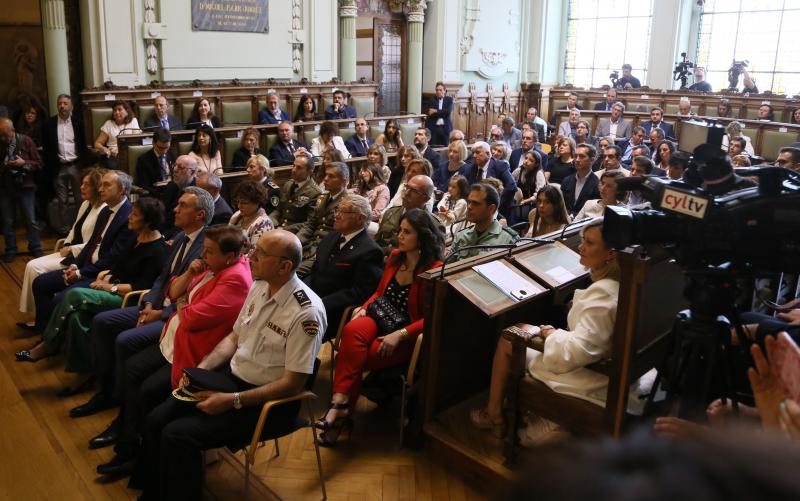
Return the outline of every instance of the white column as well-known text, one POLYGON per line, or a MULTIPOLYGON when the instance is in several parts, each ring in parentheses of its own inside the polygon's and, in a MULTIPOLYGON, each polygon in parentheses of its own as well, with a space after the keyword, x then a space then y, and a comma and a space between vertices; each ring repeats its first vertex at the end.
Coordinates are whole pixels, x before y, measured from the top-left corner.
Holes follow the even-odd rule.
POLYGON ((406 109, 412 113, 421 113, 422 82, 423 46, 423 25, 425 16, 426 0, 409 0, 407 5, 408 37, 408 49, 407 96, 406 109))
POLYGON ((57 110, 57 95, 62 94, 70 94, 69 65, 68 61, 66 27, 63 0, 41 0, 41 5, 43 24, 43 37, 48 91, 50 110, 57 110))

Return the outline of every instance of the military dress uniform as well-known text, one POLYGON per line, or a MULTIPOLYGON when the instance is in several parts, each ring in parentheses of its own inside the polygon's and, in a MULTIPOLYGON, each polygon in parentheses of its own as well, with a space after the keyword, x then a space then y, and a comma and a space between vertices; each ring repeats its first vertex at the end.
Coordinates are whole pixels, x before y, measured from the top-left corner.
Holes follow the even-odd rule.
POLYGON ((402 216, 405 212, 404 206, 395 206, 386 210, 381 218, 378 230, 374 238, 383 251, 384 255, 388 255, 391 251, 397 247, 399 229, 402 216))
POLYGON ((264 207, 265 210, 268 215, 277 210, 280 204, 281 198, 281 192, 280 187, 271 180, 268 180, 263 183, 263 187, 264 187, 267 193, 267 198, 264 207))
MULTIPOLYGON (((510 244, 516 242, 520 236, 515 231, 507 227, 502 226, 497 220, 494 220, 488 229, 483 232, 479 233, 474 226, 459 231, 455 236, 451 246, 451 251, 454 251, 462 247, 476 245, 481 245, 510 244)), ((484 251, 474 249, 462 253, 455 259, 457 260, 475 256, 484 251)))
POLYGON ((314 209, 313 209, 306 222, 296 233, 303 246, 303 261, 300 266, 297 273, 301 278, 306 276, 310 270, 316 255, 316 251, 320 241, 333 229, 335 215, 335 210, 340 202, 347 194, 347 190, 344 189, 336 195, 332 195, 328 192, 324 192, 317 196, 314 209))
POLYGON ((311 176, 305 182, 299 183, 293 180, 289 180, 283 185, 280 195, 280 203, 277 209, 269 214, 276 227, 280 226, 284 229, 296 233, 309 218, 314 208, 317 198, 321 194, 321 189, 311 176))
MULTIPOLYGON (((322 300, 295 275, 274 296, 270 297, 268 281, 254 281, 233 328, 238 337, 237 348, 228 366, 224 370, 241 392, 279 380, 285 370, 311 375, 327 325, 322 300)), ((193 404, 170 398, 151 412, 146 421, 143 451, 130 486, 144 489, 143 497, 147 499, 202 499, 202 467, 201 451, 221 447, 239 448, 249 442, 262 409, 262 405, 234 408, 214 416, 199 411, 193 404)), ((272 408, 264 428, 266 434, 274 431, 291 429, 300 408, 299 401, 272 408)))

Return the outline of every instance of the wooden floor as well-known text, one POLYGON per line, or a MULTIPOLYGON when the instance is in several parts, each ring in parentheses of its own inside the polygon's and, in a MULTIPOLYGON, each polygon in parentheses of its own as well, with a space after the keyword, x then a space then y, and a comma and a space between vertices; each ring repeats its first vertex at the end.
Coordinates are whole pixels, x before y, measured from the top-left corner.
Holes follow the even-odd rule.
MULTIPOLYGON (((30 347, 37 340, 15 328, 15 322, 26 319, 18 311, 19 286, 28 257, 21 256, 11 265, 0 264, 0 311, 6 312, 0 320, 0 448, 0 500, 135 499, 138 492, 127 489, 125 480, 105 485, 96 482, 95 466, 111 458, 111 448, 92 451, 87 448, 88 439, 103 430, 117 412, 112 410, 81 419, 69 419, 67 410, 87 400, 91 393, 58 399, 55 392, 72 380, 64 371, 62 358, 55 357, 33 364, 14 362, 13 352, 30 347)), ((329 500, 481 500, 489 496, 477 485, 447 470, 447 466, 430 461, 425 453, 398 448, 398 416, 394 409, 369 411, 359 408, 352 440, 321 451, 329 500)), ((241 463, 234 456, 224 453, 207 468, 205 499, 265 499, 312 500, 321 498, 314 451, 309 430, 301 430, 280 440, 280 456, 273 458, 273 447, 270 443, 262 449, 254 471, 257 480, 245 497, 241 463)), ((321 355, 323 361, 315 390, 322 398, 316 402, 315 415, 323 413, 330 387, 327 347, 321 355)))

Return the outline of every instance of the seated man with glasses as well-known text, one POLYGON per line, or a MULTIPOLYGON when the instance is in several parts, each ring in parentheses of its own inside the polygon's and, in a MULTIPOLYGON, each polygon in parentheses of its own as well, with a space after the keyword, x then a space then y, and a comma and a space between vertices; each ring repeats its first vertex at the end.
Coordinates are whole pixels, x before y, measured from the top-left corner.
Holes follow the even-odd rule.
POLYGON ((595 173, 598 178, 601 178, 603 174, 608 171, 619 171, 623 176, 628 177, 630 176, 630 171, 623 167, 621 160, 622 155, 621 152, 621 148, 615 145, 607 146, 603 151, 603 168, 595 173))
POLYGON ((800 173, 800 149, 792 146, 784 147, 779 150, 779 155, 775 162, 775 166, 780 167, 787 168, 800 173))
POLYGON ((324 342, 335 336, 344 310, 350 305, 363 304, 376 288, 383 272, 383 254, 380 248, 365 230, 370 223, 371 205, 367 199, 359 195, 349 194, 342 199, 335 211, 334 230, 327 234, 319 243, 316 258, 309 274, 304 280, 321 298, 326 310, 328 328, 323 339, 324 342))
POLYGON ((426 204, 434 197, 434 185, 432 179, 426 175, 416 175, 403 185, 402 205, 389 208, 383 214, 380 220, 378 230, 374 238, 380 247, 384 249, 384 254, 388 255, 397 245, 397 236, 402 215, 406 212, 417 207, 426 211, 426 204))
MULTIPOLYGON (((500 224, 497 219, 497 211, 500 201, 500 197, 496 189, 489 185, 481 183, 475 183, 470 188, 470 192, 467 199, 467 221, 474 225, 457 232, 447 254, 454 252, 463 247, 479 245, 512 244, 519 238, 518 234, 513 230, 500 224)), ((460 252, 456 260, 474 256, 484 251, 474 249, 460 252)))

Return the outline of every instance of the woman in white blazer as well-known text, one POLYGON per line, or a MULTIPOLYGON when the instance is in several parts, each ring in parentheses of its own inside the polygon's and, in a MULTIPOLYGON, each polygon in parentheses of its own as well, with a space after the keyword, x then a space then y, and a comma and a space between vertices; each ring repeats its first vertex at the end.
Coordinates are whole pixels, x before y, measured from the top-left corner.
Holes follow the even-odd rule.
MULTIPOLYGON (((80 190, 80 195, 83 201, 77 213, 77 218, 65 240, 64 246, 57 252, 29 261, 26 266, 21 290, 19 310, 23 313, 33 313, 35 305, 32 292, 32 283, 39 275, 67 267, 61 262, 77 256, 91 237, 99 213, 105 205, 100 201, 99 188, 102 176, 107 170, 99 168, 91 168, 84 173, 80 190)), ((30 324, 21 323, 21 328, 30 324)))
POLYGON ((330 121, 326 121, 321 124, 319 131, 319 136, 312 140, 311 149, 312 155, 320 157, 329 149, 335 149, 341 152, 344 159, 352 157, 348 149, 347 149, 341 136, 338 135, 338 129, 335 123, 330 121))
MULTIPOLYGON (((575 290, 572 306, 567 317, 567 329, 559 329, 545 324, 539 327, 524 326, 538 331, 543 340, 543 352, 528 349, 528 368, 531 375, 551 387, 554 391, 593 401, 604 401, 607 384, 607 376, 583 368, 609 355, 618 302, 620 270, 616 258, 616 251, 606 244, 602 235, 603 218, 596 218, 585 225, 581 233, 582 242, 579 247, 581 264, 591 271, 592 283, 586 290, 575 290)), ((490 430, 497 436, 502 436, 504 423, 502 409, 506 381, 510 373, 512 347, 510 341, 500 338, 493 362, 488 407, 471 410, 470 417, 472 423, 478 428, 490 430)))

